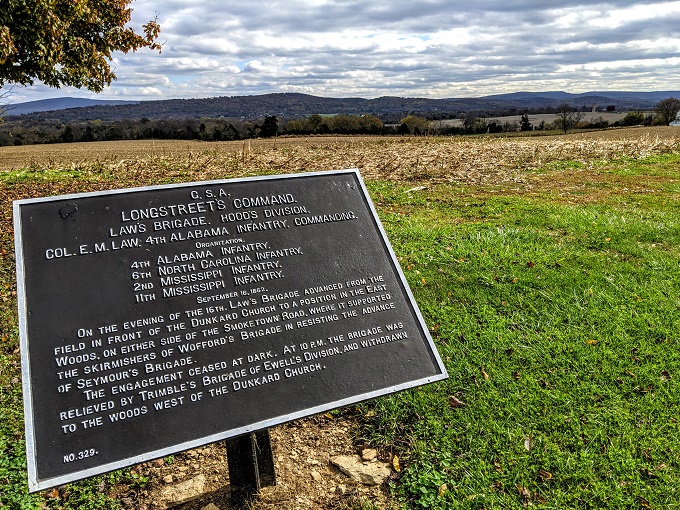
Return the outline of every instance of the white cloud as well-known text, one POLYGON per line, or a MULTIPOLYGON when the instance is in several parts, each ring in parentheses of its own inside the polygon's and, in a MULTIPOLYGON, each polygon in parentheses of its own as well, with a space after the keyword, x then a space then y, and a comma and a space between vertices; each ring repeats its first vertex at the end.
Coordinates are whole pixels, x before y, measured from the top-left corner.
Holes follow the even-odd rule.
POLYGON ((564 66, 561 70, 563 72, 573 72, 581 70, 590 71, 625 70, 655 70, 677 68, 680 64, 680 57, 674 57, 666 59, 637 59, 601 62, 590 62, 585 64, 564 66))
POLYGON ((140 89, 140 93, 145 96, 151 95, 155 95, 159 96, 162 95, 162 91, 156 87, 144 87, 140 89))
POLYGON ((609 10, 602 16, 594 18, 590 21, 593 25, 615 29, 628 23, 632 20, 638 22, 647 21, 651 21, 662 16, 666 17, 680 14, 680 2, 653 2, 654 6, 646 3, 642 3, 621 9, 613 9, 609 10))
MULTIPOLYGON (((163 97, 202 97, 292 91, 339 97, 353 96, 372 97, 387 95, 434 97, 462 97, 522 90, 648 90, 677 89, 680 12, 680 1, 647 1, 623 0, 599 2, 548 0, 464 2, 457 0, 392 0, 388 3, 363 0, 256 0, 219 3, 206 0, 138 0, 133 3, 133 27, 160 15, 162 54, 142 50, 127 55, 115 54, 114 65, 119 79, 100 96, 140 97, 151 94, 163 97)), ((63 95, 94 96, 88 92, 67 88, 57 91, 38 85, 18 91, 14 96, 26 100, 63 95)))
POLYGON ((164 60, 162 66, 165 69, 171 70, 175 72, 199 72, 208 71, 219 68, 220 64, 219 60, 202 57, 181 57, 177 58, 171 57, 164 60))
POLYGON ((255 59, 255 60, 248 61, 244 67, 244 71, 247 72, 260 72, 264 70, 264 64, 259 60, 255 59))

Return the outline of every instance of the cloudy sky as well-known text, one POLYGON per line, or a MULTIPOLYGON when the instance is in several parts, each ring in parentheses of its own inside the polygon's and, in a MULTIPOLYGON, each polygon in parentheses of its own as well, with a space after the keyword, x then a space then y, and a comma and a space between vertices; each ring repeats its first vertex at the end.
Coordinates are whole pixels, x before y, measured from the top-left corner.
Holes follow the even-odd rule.
POLYGON ((680 90, 680 1, 644 1, 620 0, 607 2, 514 0, 257 0, 241 1, 195 0, 134 0, 132 24, 138 27, 158 14, 164 48, 160 55, 147 50, 125 55, 117 53, 113 63, 119 80, 99 95, 68 88, 56 90, 39 85, 14 88, 14 101, 18 102, 65 95, 106 99, 156 99, 248 95, 275 92, 299 92, 323 96, 372 98, 387 95, 436 98, 477 96, 517 91, 680 90))

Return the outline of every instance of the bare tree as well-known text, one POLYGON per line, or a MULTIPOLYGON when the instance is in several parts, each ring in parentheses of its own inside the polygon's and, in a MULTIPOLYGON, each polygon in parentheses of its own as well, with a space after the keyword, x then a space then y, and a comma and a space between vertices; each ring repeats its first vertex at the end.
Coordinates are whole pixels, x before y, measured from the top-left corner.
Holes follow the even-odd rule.
POLYGON ((471 132, 475 123, 477 119, 477 115, 473 112, 467 112, 460 115, 459 118, 462 122, 465 132, 471 132))
POLYGON ((9 97, 11 96, 13 87, 6 89, 0 89, 0 122, 2 122, 2 118, 8 111, 12 109, 10 105, 9 97))
POLYGON ((566 135, 569 129, 573 129, 583 117, 583 113, 578 111, 573 105, 565 102, 560 105, 556 108, 556 124, 566 135))
POLYGON ((680 99, 670 97, 661 101, 656 105, 655 111, 660 121, 664 125, 668 125, 677 119, 680 108, 680 99))

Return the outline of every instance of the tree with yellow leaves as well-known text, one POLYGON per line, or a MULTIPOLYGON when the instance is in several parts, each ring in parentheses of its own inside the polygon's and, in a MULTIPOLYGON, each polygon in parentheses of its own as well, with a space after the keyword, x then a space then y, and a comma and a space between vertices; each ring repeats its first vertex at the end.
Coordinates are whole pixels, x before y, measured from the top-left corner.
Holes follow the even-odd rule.
POLYGON ((0 87, 10 84, 29 85, 38 80, 51 87, 73 86, 99 92, 116 78, 111 68, 112 52, 117 51, 127 53, 144 47, 160 51, 161 46, 156 42, 161 28, 155 19, 142 26, 143 34, 138 34, 126 24, 130 21, 132 9, 128 7, 132 0, 3 0, 0 4, 0 87))

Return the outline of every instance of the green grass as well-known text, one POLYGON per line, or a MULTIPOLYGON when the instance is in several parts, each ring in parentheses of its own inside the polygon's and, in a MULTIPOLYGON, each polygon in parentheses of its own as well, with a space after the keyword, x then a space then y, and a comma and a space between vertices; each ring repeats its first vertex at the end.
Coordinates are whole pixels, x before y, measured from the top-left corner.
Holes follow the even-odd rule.
POLYGON ((611 173, 622 175, 632 175, 637 177, 642 176, 646 177, 655 176, 669 177, 675 180, 675 185, 678 186, 678 166, 680 163, 680 154, 665 154, 649 156, 641 160, 628 158, 612 163, 606 165, 611 173))
POLYGON ((66 168, 49 168, 33 165, 24 169, 8 172, 0 172, 0 182, 4 185, 10 185, 20 183, 61 182, 69 182, 75 180, 83 181, 94 180, 99 180, 106 176, 111 177, 110 171, 101 163, 93 164, 73 164, 66 168))
MULTIPOLYGON (((595 163, 591 168, 567 161, 536 171, 543 180, 527 193, 450 183, 407 192, 416 185, 371 181, 368 186, 405 273, 450 375, 449 380, 364 404, 359 440, 396 452, 404 468, 392 491, 405 508, 600 508, 680 508, 680 184, 680 154, 669 154, 642 159, 595 163), (572 175, 579 193, 566 193, 550 179, 572 175)), ((114 508, 120 503, 107 495, 118 484, 138 484, 126 470, 68 486, 55 495, 26 495, 26 460, 24 451, 14 273, 11 238, 3 231, 0 264, 0 320, 0 508, 114 508)), ((28 172, 4 175, 3 186, 30 185, 39 189, 42 183, 75 179, 110 181, 110 174, 99 176, 74 169, 74 173, 28 172)), ((364 509, 364 502, 354 501, 347 505, 364 509)), ((120 178, 120 187, 132 185, 120 178)))
MULTIPOLYGON (((476 195, 473 201, 464 193, 441 186, 420 192, 417 202, 401 193, 382 193, 385 227, 450 374, 448 381, 368 404, 362 439, 396 448, 407 466, 393 492, 408 508, 521 508, 530 504, 539 508, 680 508, 680 464, 676 458, 680 447, 680 224, 677 199, 662 192, 628 204, 615 195, 600 196, 584 205, 561 204, 540 195, 531 198, 476 195)), ((650 158, 625 169, 643 178, 673 160, 676 180, 679 174, 676 156, 650 158)))

